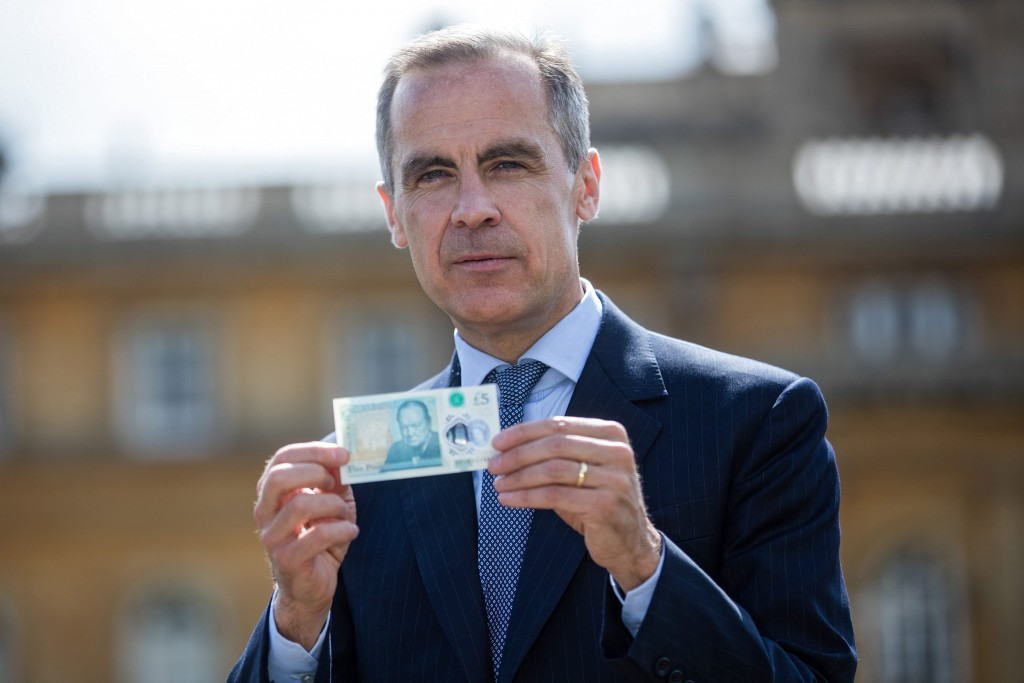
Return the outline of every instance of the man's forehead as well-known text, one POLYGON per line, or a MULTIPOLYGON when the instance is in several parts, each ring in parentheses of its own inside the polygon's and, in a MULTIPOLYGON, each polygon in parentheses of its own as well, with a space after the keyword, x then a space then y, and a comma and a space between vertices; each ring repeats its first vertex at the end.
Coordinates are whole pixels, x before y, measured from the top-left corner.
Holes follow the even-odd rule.
POLYGON ((457 87, 461 84, 467 84, 473 88, 473 81, 478 78, 492 79, 509 76, 524 84, 532 84, 541 85, 541 74, 537 63, 527 55, 511 52, 504 52, 498 55, 450 61, 439 64, 413 67, 404 74, 397 85, 396 94, 430 92, 440 85, 457 87))
POLYGON ((547 92, 536 65, 525 56, 511 62, 501 62, 491 59, 449 64, 430 69, 420 69, 406 75, 399 84, 393 101, 391 114, 394 136, 393 160, 398 168, 411 159, 441 155, 446 156, 464 145, 479 154, 486 149, 507 144, 511 141, 531 140, 535 148, 546 148, 557 142, 545 138, 557 136, 551 121, 547 92))
MULTIPOLYGON (((505 62, 492 58, 450 63, 434 67, 413 69, 399 80, 391 105, 392 127, 399 129, 415 121, 420 122, 431 117, 435 112, 440 113, 455 100, 462 100, 465 106, 479 105, 482 109, 498 105, 512 96, 521 107, 541 107, 545 115, 549 110, 548 96, 544 87, 538 66, 526 57, 517 54, 505 62)), ((443 116, 450 117, 460 112, 445 111, 443 116)))

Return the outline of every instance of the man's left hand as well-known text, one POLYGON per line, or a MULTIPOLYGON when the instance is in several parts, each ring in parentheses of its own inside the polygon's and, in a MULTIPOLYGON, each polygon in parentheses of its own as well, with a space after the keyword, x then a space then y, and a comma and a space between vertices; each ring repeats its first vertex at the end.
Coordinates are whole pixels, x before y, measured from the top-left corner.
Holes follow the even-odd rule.
POLYGON ((495 486, 500 503, 510 507, 554 510, 564 521, 581 534, 593 561, 607 570, 624 591, 631 590, 653 576, 660 560, 661 538, 647 515, 633 453, 625 428, 620 423, 580 417, 555 417, 511 426, 493 439, 493 446, 501 452, 490 461, 488 469, 496 477, 495 486))

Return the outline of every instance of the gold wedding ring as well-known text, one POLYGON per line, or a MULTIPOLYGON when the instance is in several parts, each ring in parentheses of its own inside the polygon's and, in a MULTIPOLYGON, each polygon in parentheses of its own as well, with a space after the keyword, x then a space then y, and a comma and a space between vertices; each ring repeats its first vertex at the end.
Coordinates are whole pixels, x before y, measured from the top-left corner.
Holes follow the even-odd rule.
POLYGON ((588 470, 588 463, 580 461, 579 465, 578 476, 575 484, 577 488, 583 487, 585 482, 586 477, 588 470))

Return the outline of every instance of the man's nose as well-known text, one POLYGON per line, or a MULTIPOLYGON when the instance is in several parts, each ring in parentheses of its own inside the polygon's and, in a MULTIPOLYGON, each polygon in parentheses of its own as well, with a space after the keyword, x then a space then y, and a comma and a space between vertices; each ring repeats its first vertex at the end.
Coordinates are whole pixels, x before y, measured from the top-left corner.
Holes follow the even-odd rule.
POLYGON ((456 226, 473 228, 497 224, 501 218, 500 212, 495 202, 489 187, 481 176, 475 173, 467 173, 460 176, 458 195, 451 219, 456 226))

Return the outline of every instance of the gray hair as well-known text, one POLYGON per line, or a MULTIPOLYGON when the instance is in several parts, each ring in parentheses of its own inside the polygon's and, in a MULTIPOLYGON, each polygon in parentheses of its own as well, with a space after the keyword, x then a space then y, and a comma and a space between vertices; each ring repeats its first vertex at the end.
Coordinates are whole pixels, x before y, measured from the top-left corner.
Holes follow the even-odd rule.
POLYGON ((530 40, 518 34, 477 27, 455 26, 428 33, 416 39, 395 53, 385 67, 383 82, 378 93, 376 129, 376 140, 383 179, 389 192, 395 193, 392 164, 393 138, 391 107, 395 91, 402 77, 413 70, 434 68, 453 63, 464 63, 516 54, 528 57, 536 64, 548 91, 551 123, 559 139, 569 168, 575 172, 587 157, 590 144, 589 105, 582 81, 569 59, 568 51, 562 42, 546 36, 530 40))

